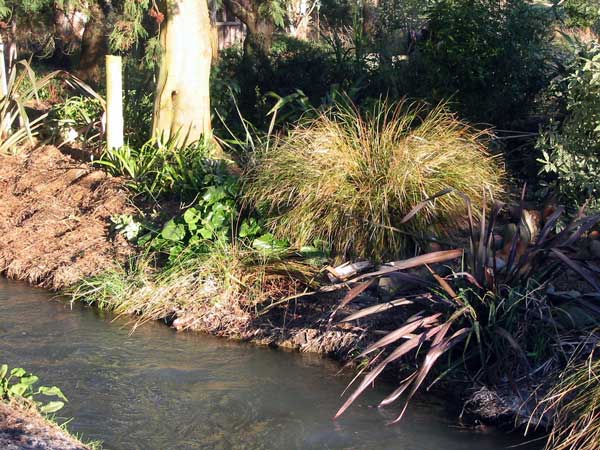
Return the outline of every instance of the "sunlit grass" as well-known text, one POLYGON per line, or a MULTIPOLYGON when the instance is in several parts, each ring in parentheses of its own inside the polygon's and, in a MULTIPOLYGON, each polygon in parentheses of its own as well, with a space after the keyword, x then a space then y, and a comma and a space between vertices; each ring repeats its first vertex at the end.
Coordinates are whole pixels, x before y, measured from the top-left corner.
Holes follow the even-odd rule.
POLYGON ((69 293, 73 301, 82 301, 114 312, 118 315, 133 315, 139 317, 138 323, 178 316, 201 320, 206 311, 216 308, 226 309, 234 313, 241 322, 249 318, 249 313, 267 306, 271 303, 311 289, 315 284, 317 271, 314 267, 292 258, 278 258, 268 257, 254 250, 237 245, 216 242, 210 252, 204 253, 183 252, 179 259, 165 268, 157 269, 152 255, 144 254, 131 261, 128 266, 115 267, 95 277, 82 281, 69 293))
POLYGON ((423 105, 403 103, 393 104, 379 100, 368 113, 361 113, 352 106, 338 106, 305 121, 258 154, 255 162, 246 174, 246 199, 252 204, 265 210, 271 217, 269 224, 273 230, 299 247, 320 238, 329 241, 339 255, 382 259, 395 256, 408 248, 413 241, 425 235, 444 236, 465 225, 465 203, 458 195, 446 195, 424 208, 410 223, 401 224, 401 219, 418 203, 442 190, 450 188, 467 194, 475 204, 482 204, 484 193, 488 199, 502 194, 504 172, 499 161, 487 153, 486 146, 491 132, 477 130, 458 120, 443 104, 429 111, 423 105))
POLYGON ((600 359, 597 351, 592 351, 586 360, 572 367, 568 367, 561 376, 558 382, 541 403, 540 407, 544 413, 548 413, 553 416, 552 430, 549 436, 546 447, 547 450, 597 450, 600 443, 600 359))

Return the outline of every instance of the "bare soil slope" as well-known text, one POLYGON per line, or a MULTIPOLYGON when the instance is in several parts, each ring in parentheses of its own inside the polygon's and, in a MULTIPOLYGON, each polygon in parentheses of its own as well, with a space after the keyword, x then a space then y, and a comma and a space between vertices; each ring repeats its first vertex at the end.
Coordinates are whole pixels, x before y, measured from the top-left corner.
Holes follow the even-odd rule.
POLYGON ((121 181, 69 157, 53 146, 43 146, 15 156, 0 155, 0 271, 12 278, 25 280, 32 284, 57 290, 66 287, 86 277, 97 273, 116 261, 122 260, 131 250, 127 243, 120 239, 111 240, 109 236, 110 216, 131 211, 121 181))

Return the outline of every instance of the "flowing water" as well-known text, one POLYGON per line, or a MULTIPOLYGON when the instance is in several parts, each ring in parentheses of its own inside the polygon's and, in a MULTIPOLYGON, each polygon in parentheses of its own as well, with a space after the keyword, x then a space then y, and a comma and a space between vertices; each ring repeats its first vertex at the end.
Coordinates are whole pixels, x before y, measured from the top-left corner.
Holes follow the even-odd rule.
POLYGON ((516 443, 516 437, 497 433, 483 434, 457 428, 439 402, 430 401, 412 404, 404 420, 398 426, 385 426, 398 410, 383 411, 372 407, 392 386, 380 386, 363 397, 337 423, 331 419, 340 403, 340 396, 352 374, 338 375, 339 365, 319 357, 273 350, 190 333, 178 333, 155 322, 141 327, 131 335, 128 321, 114 319, 92 308, 69 304, 59 298, 49 302, 51 293, 0 278, 0 362, 24 368, 39 375, 44 385, 60 386, 70 401, 58 415, 72 418, 69 429, 89 440, 102 440, 107 450, 239 449, 371 449, 424 450, 500 450, 516 443))

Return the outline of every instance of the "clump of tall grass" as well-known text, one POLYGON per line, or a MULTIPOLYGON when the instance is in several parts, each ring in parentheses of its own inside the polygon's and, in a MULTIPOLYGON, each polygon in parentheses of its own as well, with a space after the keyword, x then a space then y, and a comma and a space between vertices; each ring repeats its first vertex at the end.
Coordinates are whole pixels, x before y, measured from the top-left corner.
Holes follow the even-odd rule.
POLYGON ((128 266, 115 267, 97 276, 82 281, 69 292, 72 301, 82 301, 119 314, 140 316, 138 323, 178 316, 184 316, 200 321, 205 313, 213 307, 236 312, 241 323, 252 309, 268 306, 270 302, 286 297, 292 297, 313 286, 316 273, 315 268, 298 260, 267 256, 250 248, 245 248, 240 244, 215 242, 209 252, 184 251, 177 260, 165 267, 160 267, 155 264, 153 253, 145 253, 132 260, 128 266))
POLYGON ((558 383, 553 387, 540 404, 543 413, 549 413, 553 416, 552 427, 545 449, 550 450, 596 450, 600 444, 600 358, 596 347, 596 351, 592 351, 586 360, 567 368, 562 374, 558 383))
POLYGON ((317 239, 328 240, 339 255, 385 259, 407 250, 413 241, 426 234, 444 236, 465 225, 465 205, 461 197, 453 194, 441 197, 421 210, 409 223, 401 220, 416 204, 442 190, 451 189, 464 193, 476 203, 502 194, 504 173, 499 161, 487 152, 487 143, 491 135, 489 130, 478 130, 461 121, 442 104, 430 110, 423 105, 404 102, 393 104, 383 100, 377 102, 369 112, 362 113, 354 106, 337 105, 302 122, 287 134, 257 153, 245 176, 245 199, 270 215, 269 225, 277 233, 291 240, 293 245, 300 247, 317 239))
POLYGON ((32 119, 29 116, 28 109, 40 102, 44 89, 48 88, 51 84, 61 82, 72 89, 77 89, 97 99, 101 103, 103 102, 98 95, 84 82, 71 74, 59 70, 50 72, 41 77, 36 76, 31 66, 26 60, 15 62, 8 70, 6 83, 0 86, 0 153, 11 154, 17 154, 24 145, 33 145, 40 128, 47 125, 48 113, 43 113, 32 119))

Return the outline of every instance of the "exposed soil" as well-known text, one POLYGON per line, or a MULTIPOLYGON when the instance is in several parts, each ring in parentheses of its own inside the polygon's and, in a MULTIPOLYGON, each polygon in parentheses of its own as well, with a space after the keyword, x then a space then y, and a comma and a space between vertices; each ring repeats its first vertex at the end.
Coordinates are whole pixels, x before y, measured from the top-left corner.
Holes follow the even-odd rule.
POLYGON ((51 423, 32 407, 25 405, 20 405, 14 402, 6 403, 0 401, 0 448, 4 450, 90 450, 90 447, 83 444, 71 436, 55 424, 51 423))
POLYGON ((27 281, 31 284, 57 290, 67 287, 85 277, 98 273, 116 261, 122 261, 132 250, 123 239, 110 240, 109 235, 109 220, 112 215, 130 212, 133 208, 128 205, 126 193, 119 180, 74 159, 52 146, 44 146, 14 156, 0 155, 0 271, 9 277, 27 281))

